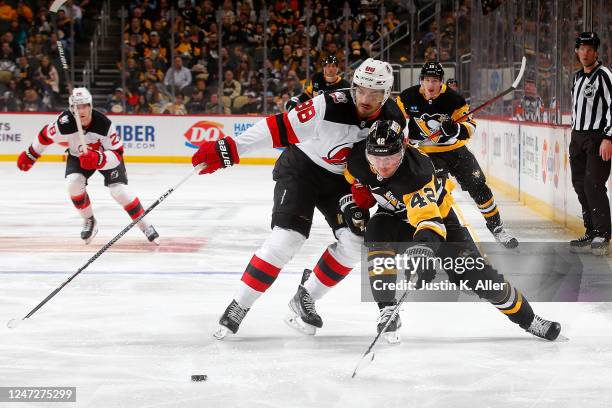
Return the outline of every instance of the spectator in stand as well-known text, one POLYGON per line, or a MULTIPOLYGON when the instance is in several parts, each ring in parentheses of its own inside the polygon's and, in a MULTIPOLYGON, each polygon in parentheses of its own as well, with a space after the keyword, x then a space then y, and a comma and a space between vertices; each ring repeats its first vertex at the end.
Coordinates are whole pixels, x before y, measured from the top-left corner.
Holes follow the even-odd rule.
POLYGON ((59 98, 59 87, 60 83, 58 71, 55 67, 51 62, 48 56, 43 56, 39 66, 38 71, 42 79, 49 89, 51 97, 51 105, 55 106, 59 98))
POLYGON ((185 87, 191 84, 192 80, 192 76, 190 70, 183 66, 183 59, 179 56, 175 56, 174 61, 173 67, 169 69, 166 73, 164 80, 164 84, 169 92, 170 92, 173 86, 180 91, 185 87))
POLYGON ((194 89, 190 100, 187 104, 186 107, 188 114, 201 114, 206 112, 206 106, 204 96, 204 92, 198 89, 194 89))
POLYGON ((225 114, 229 114, 231 113, 230 109, 222 104, 219 103, 218 96, 217 92, 214 92, 210 94, 209 101, 206 105, 206 112, 209 113, 216 113, 220 112, 225 114))
POLYGON ((161 43, 159 33, 156 31, 152 31, 150 34, 150 40, 148 44, 144 48, 143 54, 145 58, 150 58, 152 61, 155 68, 163 70, 167 69, 169 53, 167 47, 161 43))
POLYGON ((26 56, 22 56, 18 58, 17 68, 16 68, 15 74, 19 82, 20 81, 25 79, 29 79, 33 78, 33 69, 30 65, 26 56))
POLYGON ((126 51, 126 58, 135 58, 141 61, 144 56, 145 45, 142 41, 141 36, 137 34, 131 34, 130 38, 125 47, 126 51))
POLYGON ((248 101, 235 113, 244 114, 255 114, 262 111, 263 105, 261 99, 256 96, 258 95, 254 92, 247 92, 246 97, 247 95, 248 101))
POLYGON ((182 92, 178 92, 175 96, 174 102, 171 101, 166 104, 161 111, 162 114, 185 115, 187 114, 187 109, 184 103, 185 98, 182 92))
POLYGON ((25 90, 23 100, 23 112, 43 112, 48 111, 42 102, 35 89, 30 88, 25 90))
POLYGON ((148 57, 144 58, 143 66, 139 73, 139 80, 142 86, 144 82, 150 81, 154 83, 162 82, 164 78, 164 75, 162 71, 154 66, 151 58, 148 57))
POLYGON ((0 20, 7 21, 11 22, 9 21, 17 20, 18 16, 17 12, 7 1, 1 0, 0 1, 0 20))
POLYGON ((20 20, 28 24, 32 23, 34 18, 34 14, 31 7, 28 5, 23 0, 19 0, 17 4, 17 8, 16 11, 18 15, 19 20, 20 20))
POLYGON ((241 95, 241 84, 234 79, 234 73, 230 70, 226 70, 224 77, 225 79, 223 83, 223 93, 224 99, 228 97, 230 107, 233 102, 233 100, 237 97, 241 95))
POLYGON ((116 88, 113 95, 111 95, 106 105, 106 111, 114 113, 125 113, 123 106, 124 104, 128 105, 126 100, 125 95, 123 88, 116 88))

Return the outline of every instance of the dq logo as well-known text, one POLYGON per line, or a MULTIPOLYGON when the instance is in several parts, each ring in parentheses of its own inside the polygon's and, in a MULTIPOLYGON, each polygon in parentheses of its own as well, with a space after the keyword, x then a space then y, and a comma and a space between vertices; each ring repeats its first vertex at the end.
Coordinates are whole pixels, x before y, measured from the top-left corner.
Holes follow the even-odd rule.
POLYGON ((189 129, 185 132, 184 137, 188 140, 185 143, 186 146, 191 148, 198 149, 205 141, 214 141, 225 137, 226 136, 222 129, 223 129, 223 124, 217 122, 207 121, 200 121, 196 123, 189 129))

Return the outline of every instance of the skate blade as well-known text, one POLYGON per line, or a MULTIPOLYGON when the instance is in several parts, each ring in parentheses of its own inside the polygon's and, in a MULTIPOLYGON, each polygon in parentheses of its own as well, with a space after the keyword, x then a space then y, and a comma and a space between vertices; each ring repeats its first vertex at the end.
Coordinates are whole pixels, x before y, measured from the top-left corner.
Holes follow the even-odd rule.
POLYGON ((358 373, 358 372, 362 371, 365 367, 369 366, 372 361, 374 360, 375 356, 374 352, 368 352, 363 356, 357 364, 352 374, 351 378, 355 378, 358 373))
POLYGON ((586 254, 591 252, 591 248, 589 247, 571 247, 570 245, 570 250, 569 248, 570 253, 581 254, 586 254))
POLYGON ((317 333, 316 332, 317 328, 316 327, 306 323, 296 314, 290 311, 285 318, 284 321, 288 326, 303 334, 313 336, 317 333))
POLYGON ((591 253, 596 256, 607 256, 609 253, 609 248, 602 248, 600 249, 591 249, 591 253))
POLYGON ((88 245, 94 238, 98 232, 98 228, 96 226, 93 231, 91 236, 87 239, 85 240, 85 244, 88 245))
POLYGON ((553 341, 556 342, 569 342, 570 339, 562 334, 559 334, 557 338, 553 341))
POLYGON ((160 245, 160 241, 159 238, 156 238, 151 241, 149 242, 151 242, 158 246, 160 245))
POLYGON ((213 337, 217 339, 217 340, 221 340, 225 338, 231 332, 227 327, 223 326, 220 325, 218 329, 213 333, 213 337))
POLYGON ((397 332, 386 332, 382 334, 383 339, 389 344, 393 345, 398 344, 401 342, 401 337, 399 331, 395 331, 397 332))

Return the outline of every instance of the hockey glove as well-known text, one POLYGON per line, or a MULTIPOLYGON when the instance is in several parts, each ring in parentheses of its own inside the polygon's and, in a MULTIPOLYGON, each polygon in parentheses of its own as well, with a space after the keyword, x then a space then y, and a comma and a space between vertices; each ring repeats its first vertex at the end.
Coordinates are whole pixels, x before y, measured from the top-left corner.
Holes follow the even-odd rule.
POLYGON ((409 258, 408 265, 409 267, 405 270, 406 278, 410 281, 415 283, 416 288, 420 288, 423 283, 428 283, 434 280, 436 275, 435 262, 434 263, 435 257, 433 249, 423 244, 417 244, 407 249, 406 252, 409 258))
POLYGON ((342 216, 347 227, 356 235, 363 236, 365 231, 365 227, 370 215, 368 209, 365 210, 357 206, 351 194, 347 194, 340 199, 339 205, 342 216))
POLYGON ((22 171, 29 171, 36 161, 40 156, 39 154, 35 152, 32 146, 31 146, 19 155, 17 162, 17 167, 22 171))
POLYGON ((285 104, 285 111, 288 112, 292 110, 294 108, 301 103, 298 97, 291 97, 285 104))
POLYGON ((202 163, 206 164, 205 168, 198 173, 201 174, 209 174, 214 172, 221 168, 226 168, 238 163, 240 161, 235 141, 230 137, 226 137, 215 141, 208 141, 203 143, 198 150, 192 157, 192 163, 194 167, 202 163))
POLYGON ((443 115, 441 122, 441 129, 443 134, 437 142, 442 143, 449 141, 450 139, 458 137, 460 133, 460 124, 456 123, 447 115, 443 115))
POLYGON ((86 150, 88 151, 80 156, 79 157, 80 166, 86 170, 98 170, 103 168, 106 164, 107 158, 106 160, 106 155, 102 152, 98 150, 86 150))
POLYGON ((376 200, 370 191, 369 187, 363 185, 357 182, 351 185, 351 191, 355 204, 360 208, 366 210, 372 207, 376 204, 376 200))

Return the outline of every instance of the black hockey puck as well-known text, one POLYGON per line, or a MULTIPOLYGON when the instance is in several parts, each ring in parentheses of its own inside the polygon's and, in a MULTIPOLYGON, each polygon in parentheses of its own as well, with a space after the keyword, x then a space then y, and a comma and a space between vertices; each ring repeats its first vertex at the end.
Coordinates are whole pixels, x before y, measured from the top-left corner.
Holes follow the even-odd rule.
POLYGON ((206 381, 207 379, 207 375, 191 375, 191 381, 197 382, 206 381))

